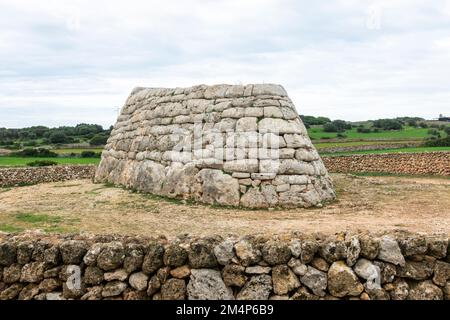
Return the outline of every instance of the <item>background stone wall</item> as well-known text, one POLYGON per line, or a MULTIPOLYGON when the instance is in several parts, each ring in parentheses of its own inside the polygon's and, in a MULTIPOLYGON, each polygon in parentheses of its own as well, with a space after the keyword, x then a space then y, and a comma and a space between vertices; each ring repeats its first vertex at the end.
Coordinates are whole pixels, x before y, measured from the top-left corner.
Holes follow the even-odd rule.
POLYGON ((68 166, 55 166, 41 167, 19 168, 6 168, 0 169, 0 187, 28 185, 47 182, 51 182, 80 179, 91 179, 95 176, 96 166, 94 165, 70 165, 68 166))
POLYGON ((97 236, 52 236, 41 234, 0 234, 0 299, 30 299, 43 300, 80 299, 151 299, 155 300, 196 299, 281 299, 304 300, 329 299, 390 299, 394 300, 417 299, 450 299, 450 267, 449 240, 447 235, 392 234, 388 235, 348 234, 343 233, 328 237, 317 235, 250 236, 224 239, 217 236, 205 238, 191 238, 186 236, 171 240, 107 235, 97 236))
POLYGON ((324 157, 323 161, 330 172, 345 173, 370 172, 377 172, 401 174, 424 175, 431 175, 450 176, 450 152, 429 152, 425 153, 404 153, 382 154, 357 155, 330 157, 324 157))
POLYGON ((96 176, 96 181, 115 183, 143 191, 171 197, 192 198, 203 203, 261 208, 274 207, 310 207, 335 198, 332 183, 318 153, 312 144, 305 128, 285 90, 280 85, 262 84, 258 85, 233 85, 199 86, 188 88, 164 89, 135 89, 123 108, 106 146, 96 176))

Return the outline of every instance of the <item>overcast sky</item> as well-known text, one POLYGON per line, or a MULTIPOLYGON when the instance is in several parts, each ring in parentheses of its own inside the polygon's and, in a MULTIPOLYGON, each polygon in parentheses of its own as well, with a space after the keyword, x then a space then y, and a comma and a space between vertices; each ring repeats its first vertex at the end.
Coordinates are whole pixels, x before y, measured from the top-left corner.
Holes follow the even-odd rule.
POLYGON ((360 120, 408 115, 435 118, 439 113, 450 114, 450 0, 424 1, 404 0, 366 1, 339 0, 333 1, 266 0, 100 1, 52 1, 0 0, 0 127, 21 127, 35 125, 60 126, 85 122, 112 125, 129 92, 136 86, 169 87, 224 83, 235 84, 258 83, 278 83, 284 86, 301 114, 327 116, 333 119, 360 120))

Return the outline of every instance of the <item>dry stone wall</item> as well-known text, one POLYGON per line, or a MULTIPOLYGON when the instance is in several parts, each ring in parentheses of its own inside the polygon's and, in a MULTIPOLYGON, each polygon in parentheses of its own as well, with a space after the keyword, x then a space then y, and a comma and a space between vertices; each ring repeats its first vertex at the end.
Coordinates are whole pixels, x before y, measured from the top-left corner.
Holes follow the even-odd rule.
POLYGON ((251 236, 236 238, 223 238, 216 236, 204 238, 192 238, 185 236, 171 240, 139 237, 123 237, 111 235, 93 236, 80 235, 52 236, 41 234, 0 234, 0 300, 16 299, 53 300, 77 299, 84 300, 114 299, 123 300, 184 300, 226 299, 253 300, 279 299, 302 300, 338 299, 385 300, 450 300, 450 266, 449 240, 447 235, 396 234, 378 235, 341 233, 328 237, 315 235, 251 236))
POLYGON ((96 165, 70 165, 68 166, 55 166, 41 167, 19 168, 6 168, 0 169, 0 187, 5 187, 27 185, 40 183, 62 181, 80 179, 92 179, 96 170, 96 165))
POLYGON ((427 152, 425 153, 403 153, 381 154, 356 155, 329 157, 325 157, 322 159, 330 172, 345 173, 372 172, 419 175, 429 175, 450 176, 450 152, 427 152))
POLYGON ((258 208, 277 207, 307 207, 319 205, 335 198, 332 182, 319 155, 309 139, 305 128, 285 90, 280 85, 257 84, 253 85, 223 85, 168 89, 136 88, 126 102, 102 154, 102 159, 96 174, 96 181, 113 183, 160 195, 194 199, 204 203, 258 208))

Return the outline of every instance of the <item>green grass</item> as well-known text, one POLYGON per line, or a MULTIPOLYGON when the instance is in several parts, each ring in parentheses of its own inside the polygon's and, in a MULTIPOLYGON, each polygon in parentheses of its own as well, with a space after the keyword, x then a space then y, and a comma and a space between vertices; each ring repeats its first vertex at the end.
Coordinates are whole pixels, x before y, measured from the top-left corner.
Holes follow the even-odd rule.
MULTIPOLYGON (((396 144, 405 143, 405 141, 402 141, 395 140, 391 141, 358 141, 336 142, 326 142, 314 143, 314 146, 318 149, 337 147, 341 147, 362 146, 368 145, 389 144, 396 144)), ((420 140, 410 140, 412 141, 407 141, 410 142, 420 142, 420 140)))
POLYGON ((401 148, 393 149, 375 150, 353 151, 344 152, 330 153, 321 153, 321 156, 325 156, 327 157, 357 154, 371 154, 394 153, 405 152, 409 153, 428 152, 446 151, 450 152, 450 147, 417 147, 413 148, 401 148))
MULTIPOLYGON (((405 127, 403 130, 393 131, 383 131, 376 133, 373 132, 369 133, 358 133, 356 128, 348 130, 343 133, 347 136, 345 139, 351 139, 388 140, 409 140, 413 139, 418 140, 424 139, 431 136, 428 133, 428 128, 405 127)), ((332 138, 336 138, 337 133, 330 133, 324 132, 322 127, 313 127, 307 130, 312 140, 318 140, 325 137, 332 138)), ((441 136, 445 136, 444 132, 440 130, 441 136)))
POLYGON ((80 154, 84 151, 92 151, 97 152, 101 152, 104 150, 101 148, 64 148, 60 149, 52 149, 50 150, 58 154, 69 154, 73 153, 76 154, 80 154))
POLYGON ((61 217, 56 216, 52 216, 44 214, 21 213, 20 213, 15 216, 17 220, 22 222, 35 224, 48 223, 54 224, 59 223, 62 221, 61 217))
POLYGON ((57 162, 59 164, 97 164, 100 162, 100 158, 79 158, 75 157, 55 158, 48 158, 26 157, 16 157, 2 156, 0 159, 0 167, 7 167, 26 166, 27 163, 38 160, 49 160, 57 162))
POLYGON ((0 224, 0 231, 11 233, 18 232, 20 232, 24 230, 24 228, 7 224, 0 224))

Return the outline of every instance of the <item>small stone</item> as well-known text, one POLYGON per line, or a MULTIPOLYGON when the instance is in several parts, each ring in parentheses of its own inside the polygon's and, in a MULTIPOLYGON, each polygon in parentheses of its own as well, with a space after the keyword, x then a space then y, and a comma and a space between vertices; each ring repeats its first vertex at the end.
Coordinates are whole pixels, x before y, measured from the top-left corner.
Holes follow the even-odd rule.
POLYGON ((108 282, 104 287, 102 291, 102 297, 111 297, 120 295, 127 287, 127 285, 125 282, 117 281, 111 281, 113 282, 108 282))
POLYGON ((184 300, 186 296, 186 285, 184 280, 180 279, 169 279, 166 283, 162 285, 161 290, 161 300, 184 300))
POLYGON ((123 245, 121 242, 110 242, 112 243, 105 244, 97 258, 97 266, 102 269, 106 271, 110 271, 121 267, 123 263, 125 257, 125 253, 123 245))
POLYGON ((318 251, 319 247, 318 243, 314 240, 306 240, 302 242, 301 247, 301 257, 300 255, 301 261, 305 264, 310 263, 313 259, 316 252, 318 251))
POLYGON ((58 246, 52 246, 44 251, 44 260, 46 267, 47 268, 51 267, 49 268, 55 267, 60 264, 61 260, 61 254, 59 249, 58 246))
POLYGON ((244 272, 246 268, 242 266, 234 264, 230 264, 225 266, 222 271, 222 275, 225 285, 229 287, 232 286, 237 287, 241 287, 245 284, 247 280, 247 276, 245 276, 244 272))
POLYGON ((346 235, 346 258, 347 256, 346 262, 348 266, 353 266, 356 262, 359 257, 361 250, 359 238, 357 236, 353 236, 347 237, 346 235))
POLYGON ((290 268, 285 265, 278 265, 272 268, 272 280, 274 293, 278 295, 282 295, 286 294, 299 287, 300 283, 297 277, 290 268))
POLYGON ((373 264, 378 267, 380 268, 381 274, 381 284, 384 284, 392 282, 397 274, 397 270, 396 266, 390 263, 378 261, 374 261, 373 264))
POLYGON ((141 272, 130 274, 129 281, 130 286, 138 291, 143 291, 147 289, 148 281, 148 277, 145 273, 141 272))
POLYGON ((443 298, 443 293, 441 289, 428 280, 429 281, 424 281, 412 287, 410 291, 409 290, 408 300, 442 300, 443 298))
POLYGON ((416 236, 413 236, 402 239, 399 240, 399 245, 404 256, 407 257, 415 255, 422 255, 426 253, 428 248, 428 246, 425 238, 424 237, 416 236))
POLYGON ((100 268, 93 266, 89 266, 85 269, 84 276, 84 282, 89 285, 97 285, 101 283, 104 279, 104 273, 100 268))
POLYGON ((54 278, 58 277, 60 273, 62 268, 59 266, 45 271, 44 274, 44 278, 54 278))
POLYGON ((448 263, 441 261, 436 261, 436 263, 434 267, 434 273, 433 282, 438 285, 443 287, 450 278, 450 263, 448 263))
POLYGON ((317 257, 313 259, 310 264, 315 268, 321 271, 326 272, 329 270, 329 265, 325 259, 318 257, 317 257))
POLYGON ((394 289, 390 292, 390 296, 392 300, 405 300, 408 298, 409 292, 409 287, 408 283, 405 280, 398 278, 393 282, 394 289))
POLYGON ((233 259, 235 257, 234 252, 234 243, 231 239, 227 239, 218 245, 214 247, 214 253, 219 264, 224 265, 226 265, 230 263, 233 259))
POLYGON ((95 243, 89 249, 84 256, 83 260, 86 265, 88 266, 92 266, 96 264, 98 255, 99 255, 104 245, 104 243, 95 243))
POLYGON ((299 300, 312 301, 319 300, 319 296, 317 296, 313 294, 310 293, 307 288, 303 287, 300 287, 294 295, 292 295, 291 300, 299 300))
POLYGON ((280 241, 275 241, 271 240, 271 241, 266 242, 263 246, 261 251, 263 259, 270 265, 287 264, 291 257, 291 252, 287 244, 280 241))
POLYGON ((302 284, 303 284, 310 289, 311 289, 314 294, 320 296, 325 296, 325 291, 327 287, 327 274, 312 267, 308 266, 306 274, 301 277, 300 280, 302 284))
POLYGON ((64 298, 62 293, 60 292, 53 292, 51 293, 47 293, 46 296, 46 300, 52 301, 55 300, 66 300, 68 299, 64 298))
POLYGON ((125 257, 123 265, 125 270, 129 273, 131 273, 142 268, 142 266, 144 258, 144 254, 143 247, 137 244, 128 244, 125 248, 125 257))
POLYGON ((74 240, 70 240, 63 242, 60 246, 60 250, 63 262, 67 265, 76 265, 80 264, 83 258, 87 251, 87 246, 84 241, 74 240))
POLYGON ((256 275, 251 278, 244 286, 238 294, 237 297, 238 300, 267 300, 269 297, 272 290, 272 278, 268 275, 256 275))
POLYGON ((156 293, 157 293, 161 286, 161 282, 156 275, 155 275, 150 278, 147 291, 148 296, 152 296, 156 293))
POLYGON ((448 248, 448 238, 444 236, 439 237, 435 236, 437 237, 432 237, 428 239, 427 238, 428 248, 428 255, 432 256, 438 259, 441 259, 446 257, 448 248))
POLYGON ((296 275, 301 276, 305 275, 307 271, 307 266, 304 264, 298 259, 291 258, 289 262, 288 261, 288 265, 293 271, 296 275))
POLYGON ((112 281, 116 280, 120 281, 124 281, 128 278, 128 274, 125 269, 117 269, 116 271, 104 273, 104 279, 107 281, 112 281))
POLYGON ((17 297, 22 289, 23 289, 24 285, 20 283, 15 283, 13 284, 4 290, 0 292, 0 300, 11 300, 17 297))
POLYGON ((354 269, 355 273, 360 277, 366 280, 367 280, 366 284, 368 288, 380 288, 381 286, 381 272, 380 268, 367 259, 361 258, 361 260, 360 258, 354 267, 354 269))
POLYGON ((247 266, 252 265, 258 263, 261 259, 261 252, 257 249, 253 247, 253 245, 248 241, 243 239, 238 242, 234 246, 237 257, 240 259, 242 265, 247 266))
POLYGON ((182 247, 178 245, 174 245, 167 247, 164 253, 163 259, 164 263, 166 266, 175 267, 179 267, 185 264, 187 260, 188 256, 188 252, 182 247))
POLYGON ((331 294, 336 297, 355 296, 359 296, 364 289, 363 285, 359 281, 356 275, 351 268, 350 268, 342 261, 337 261, 332 264, 328 272, 328 289, 331 294))
POLYGON ((0 265, 7 266, 8 266, 16 262, 17 253, 17 249, 15 245, 14 244, 9 242, 4 242, 6 243, 0 243, 0 265))
POLYGON ((321 245, 319 249, 319 255, 327 261, 327 262, 332 263, 339 260, 346 259, 347 255, 347 249, 344 241, 337 239, 329 239, 321 245))
POLYGON ((25 282, 36 283, 42 281, 44 277, 44 263, 42 262, 34 262, 24 265, 21 271, 21 276, 20 280, 21 282, 25 282))
POLYGON ((245 271, 247 274, 269 274, 271 270, 271 267, 266 266, 262 266, 258 265, 257 266, 253 266, 249 267, 246 268, 245 271))
POLYGON ((213 244, 210 242, 205 240, 201 240, 196 242, 191 243, 188 253, 190 267, 195 269, 206 268, 212 268, 217 266, 217 261, 213 251, 213 244))
POLYGON ((174 269, 170 271, 170 274, 173 276, 171 277, 182 279, 186 278, 190 276, 190 270, 189 266, 185 265, 174 269))
POLYGON ((148 275, 152 274, 164 265, 163 259, 164 253, 164 247, 161 245, 157 243, 153 243, 149 245, 147 254, 145 255, 142 266, 142 271, 148 275))
POLYGON ((225 284, 222 279, 220 272, 216 270, 208 269, 192 269, 191 272, 190 280, 187 287, 187 294, 189 300, 233 300, 234 298, 232 292, 225 284))
POLYGON ((424 261, 424 262, 407 261, 404 267, 397 267, 397 276, 417 280, 425 280, 431 277, 434 268, 434 263, 424 261))
POLYGON ((364 235, 359 238, 361 250, 360 255, 365 258, 369 260, 372 260, 376 258, 379 252, 379 249, 380 245, 379 240, 371 236, 365 235, 364 235))
POLYGON ((39 288, 40 292, 48 293, 51 292, 55 291, 60 288, 61 288, 62 284, 60 280, 59 279, 51 278, 46 278, 48 279, 44 279, 39 285, 39 288))
POLYGON ((25 242, 19 243, 17 247, 17 262, 22 265, 27 263, 30 262, 31 258, 34 248, 34 246, 32 242, 27 241, 25 242))
POLYGON ((18 299, 21 300, 32 300, 39 292, 39 287, 37 284, 31 283, 29 284, 23 288, 19 295, 18 299))
POLYGON ((391 263, 395 265, 401 265, 401 266, 405 264, 405 260, 402 254, 399 246, 396 240, 388 236, 383 236, 380 241, 380 247, 379 252, 377 258, 383 261, 391 263))
POLYGON ((13 264, 9 266, 4 268, 3 273, 3 281, 7 284, 11 284, 19 281, 21 277, 21 273, 22 267, 20 264, 13 264))

